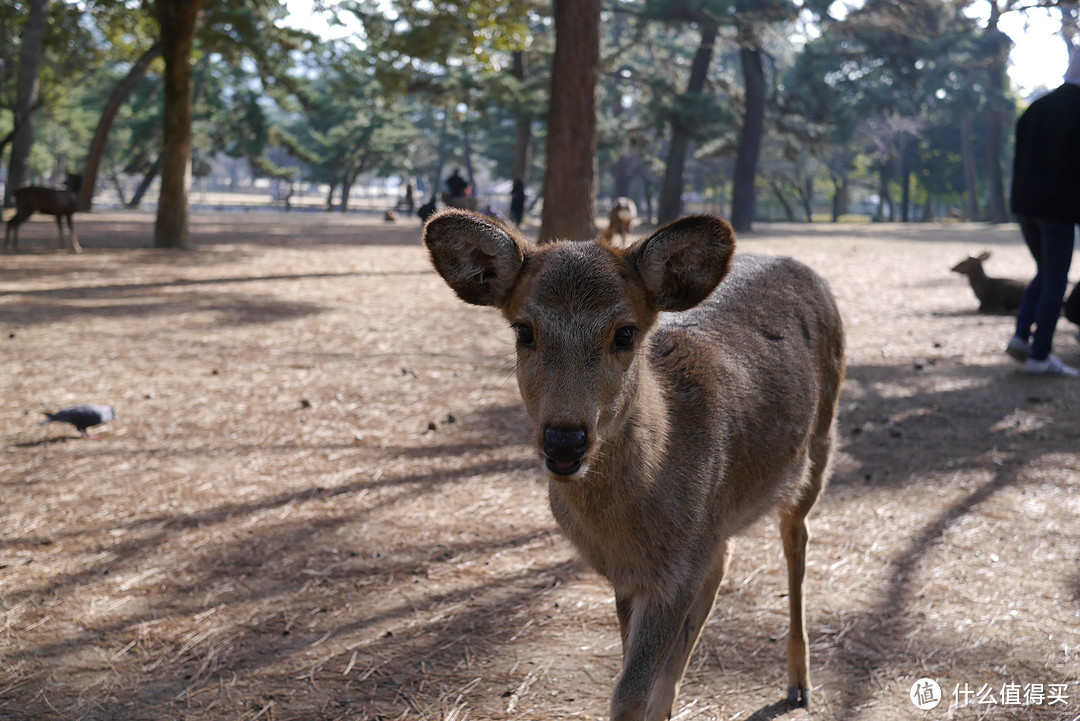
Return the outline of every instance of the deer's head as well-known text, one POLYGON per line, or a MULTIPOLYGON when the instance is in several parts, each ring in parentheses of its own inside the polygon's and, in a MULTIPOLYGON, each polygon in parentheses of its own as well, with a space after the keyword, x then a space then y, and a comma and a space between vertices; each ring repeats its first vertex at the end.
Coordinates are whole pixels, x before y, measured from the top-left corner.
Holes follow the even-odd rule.
POLYGON ((524 404, 536 430, 535 442, 547 469, 561 479, 583 476, 595 451, 631 418, 643 374, 648 373, 648 335, 661 311, 689 310, 707 297, 726 274, 735 245, 730 225, 718 218, 699 216, 676 221, 623 250, 602 242, 558 242, 535 246, 511 227, 467 211, 447 210, 433 217, 425 227, 424 240, 436 269, 463 301, 498 308, 509 322, 516 337, 517 378, 524 404))

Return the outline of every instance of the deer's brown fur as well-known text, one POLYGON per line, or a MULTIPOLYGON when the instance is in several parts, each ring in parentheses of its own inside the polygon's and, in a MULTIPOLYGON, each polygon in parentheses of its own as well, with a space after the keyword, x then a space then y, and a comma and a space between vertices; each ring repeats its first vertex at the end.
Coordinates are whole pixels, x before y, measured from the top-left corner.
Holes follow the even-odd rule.
POLYGON ((55 216, 58 232, 60 248, 64 246, 64 237, 62 219, 67 218, 70 241, 68 247, 73 253, 80 253, 82 249, 75 232, 73 224, 73 216, 78 207, 78 195, 81 184, 81 175, 69 175, 62 189, 34 186, 23 187, 15 191, 16 213, 7 223, 4 244, 5 251, 17 249, 18 243, 18 229, 35 211, 55 216))
POLYGON ((611 699, 612 720, 665 719, 672 713, 683 674, 728 565, 731 537, 774 507, 778 510, 788 568, 791 627, 788 645, 789 701, 807 706, 811 687, 803 604, 807 515, 826 483, 836 406, 844 373, 842 322, 825 281, 793 259, 734 255, 734 236, 728 223, 705 215, 676 221, 623 250, 602 241, 534 246, 511 227, 470 213, 450 210, 432 217, 423 236, 437 270, 464 301, 498 307, 518 334, 517 380, 549 478, 549 505, 562 528, 589 563, 613 585, 622 639, 624 667, 611 699))
POLYGON ((625 197, 616 197, 609 212, 609 224, 602 234, 603 240, 612 241, 617 233, 621 237, 621 242, 625 244, 628 235, 632 229, 633 224, 637 217, 636 205, 632 199, 625 197))
POLYGON ((1013 313, 1018 310, 1027 286, 1026 282, 1014 279, 988 277, 982 265, 990 256, 990 251, 985 251, 977 255, 972 254, 950 269, 954 272, 966 275, 975 294, 980 303, 979 312, 988 313, 1013 313))

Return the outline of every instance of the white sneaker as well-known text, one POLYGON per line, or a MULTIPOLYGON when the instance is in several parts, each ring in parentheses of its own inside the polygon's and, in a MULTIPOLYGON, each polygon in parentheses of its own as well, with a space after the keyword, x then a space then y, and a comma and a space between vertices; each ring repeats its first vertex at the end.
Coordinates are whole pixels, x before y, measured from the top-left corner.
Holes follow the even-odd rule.
POLYGON ((1030 358, 1026 359, 1025 370, 1025 374, 1036 376, 1074 378, 1080 376, 1080 372, 1077 369, 1067 365, 1054 355, 1050 355, 1046 360, 1040 361, 1030 358))
POLYGON ((1005 351, 1010 357, 1019 362, 1025 362, 1028 358, 1030 350, 1029 343, 1017 335, 1014 335, 1007 344, 1005 351))

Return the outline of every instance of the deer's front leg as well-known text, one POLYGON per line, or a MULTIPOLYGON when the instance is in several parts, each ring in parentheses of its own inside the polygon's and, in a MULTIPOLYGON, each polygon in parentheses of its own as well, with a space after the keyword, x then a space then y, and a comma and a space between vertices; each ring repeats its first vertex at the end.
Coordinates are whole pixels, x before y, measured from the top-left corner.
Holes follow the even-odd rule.
POLYGON ((639 596, 623 602, 623 609, 629 608, 628 619, 624 626, 624 667, 611 700, 610 721, 656 721, 667 717, 669 709, 663 709, 663 715, 658 715, 656 720, 647 715, 650 697, 656 684, 660 678, 685 622, 694 595, 689 592, 679 592, 674 599, 663 600, 639 596))

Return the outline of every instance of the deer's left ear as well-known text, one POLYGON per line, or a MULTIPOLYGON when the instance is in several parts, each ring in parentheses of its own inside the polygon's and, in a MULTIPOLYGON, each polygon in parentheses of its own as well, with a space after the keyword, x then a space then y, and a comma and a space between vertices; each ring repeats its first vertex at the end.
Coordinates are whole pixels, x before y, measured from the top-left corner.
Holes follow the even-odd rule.
POLYGON ((434 267, 460 298, 471 304, 500 307, 505 304, 523 266, 528 248, 527 242, 514 231, 488 218, 468 211, 448 209, 433 216, 424 227, 423 242, 429 251, 434 267))
POLYGON ((734 232, 726 221, 712 216, 692 216, 678 220, 659 229, 650 236, 635 243, 628 251, 627 260, 641 277, 650 300, 657 309, 668 311, 688 310, 703 301, 716 287, 728 271, 735 246, 734 232))

